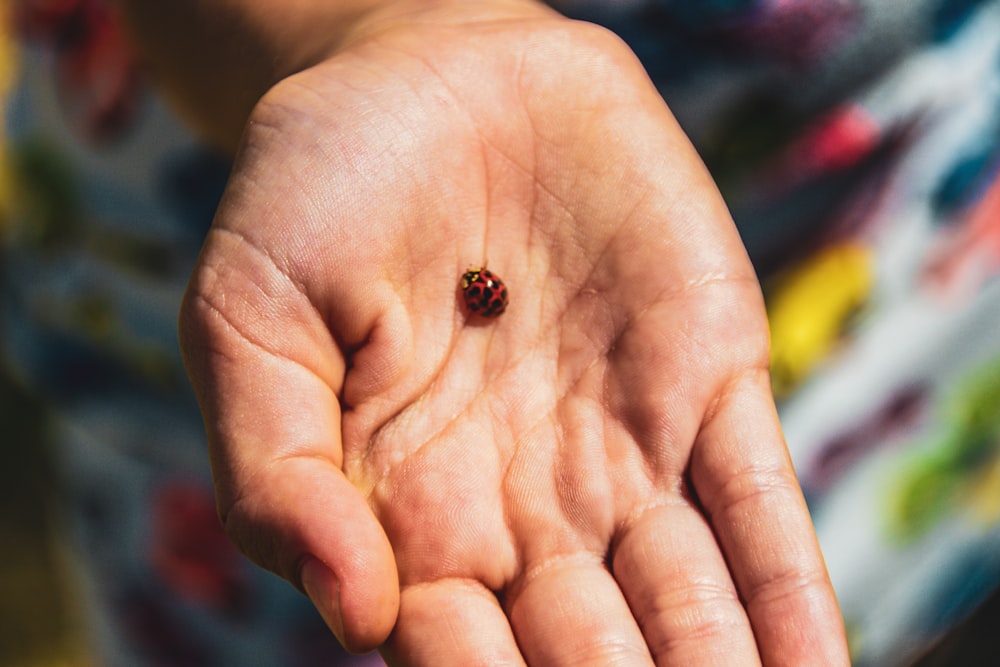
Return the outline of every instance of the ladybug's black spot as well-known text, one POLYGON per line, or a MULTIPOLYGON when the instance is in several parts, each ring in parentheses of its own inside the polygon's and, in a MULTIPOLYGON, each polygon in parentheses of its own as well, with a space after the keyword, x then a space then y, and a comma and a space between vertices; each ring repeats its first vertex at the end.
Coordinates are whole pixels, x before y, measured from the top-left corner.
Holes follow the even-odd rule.
POLYGON ((502 300, 494 300, 489 303, 487 310, 482 314, 487 317, 496 317, 504 312, 506 305, 502 300))

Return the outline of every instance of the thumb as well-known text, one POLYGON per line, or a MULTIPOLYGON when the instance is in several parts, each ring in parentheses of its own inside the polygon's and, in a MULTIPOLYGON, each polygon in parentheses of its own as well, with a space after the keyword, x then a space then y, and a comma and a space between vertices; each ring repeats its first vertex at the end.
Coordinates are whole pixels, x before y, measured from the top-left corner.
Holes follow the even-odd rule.
POLYGON ((342 473, 341 409, 339 398, 346 366, 342 353, 313 305, 273 264, 242 260, 241 248, 217 247, 240 242, 233 234, 214 234, 185 297, 180 316, 180 336, 185 362, 205 420, 220 515, 228 535, 251 560, 291 582, 309 596, 346 649, 366 652, 384 641, 395 623, 399 602, 399 585, 393 552, 385 533, 364 498, 342 473))

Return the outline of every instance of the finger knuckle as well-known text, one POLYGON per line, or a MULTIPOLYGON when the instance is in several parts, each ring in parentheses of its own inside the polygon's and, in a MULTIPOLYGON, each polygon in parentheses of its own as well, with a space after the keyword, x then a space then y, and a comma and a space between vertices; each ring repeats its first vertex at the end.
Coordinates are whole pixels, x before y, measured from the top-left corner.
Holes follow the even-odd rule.
POLYGON ((713 513, 726 518, 732 518, 747 513, 752 513, 762 503, 775 498, 784 498, 798 494, 798 483, 792 471, 782 467, 761 465, 748 467, 736 473, 727 482, 718 495, 721 501, 713 513))
POLYGON ((825 587, 827 579, 825 572, 809 569, 795 569, 782 571, 757 583, 747 596, 747 605, 748 609, 763 607, 773 610, 787 604, 797 604, 803 599, 809 596, 811 591, 821 590, 825 587))
POLYGON ((684 646, 694 643, 704 643, 729 636, 736 630, 746 625, 746 616, 733 588, 713 583, 699 582, 678 588, 662 595, 656 606, 656 612, 643 625, 655 624, 663 630, 658 634, 659 638, 651 647, 656 655, 673 653, 684 646))

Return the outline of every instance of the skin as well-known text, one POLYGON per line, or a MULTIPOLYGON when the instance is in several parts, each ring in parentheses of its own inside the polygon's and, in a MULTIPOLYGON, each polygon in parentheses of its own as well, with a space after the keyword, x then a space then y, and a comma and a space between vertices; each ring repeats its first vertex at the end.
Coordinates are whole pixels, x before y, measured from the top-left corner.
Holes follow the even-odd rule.
MULTIPOLYGON (((527 1, 396 3, 364 12, 323 51, 301 58, 250 110, 233 173, 185 298, 180 327, 185 358, 205 416, 221 515, 228 534, 250 558, 306 591, 344 646, 358 652, 378 647, 392 665, 847 665, 848 661, 839 611, 785 447, 769 389, 767 323, 756 277, 715 185, 633 55, 614 35, 527 1), (463 309, 458 282, 465 269, 486 262, 510 288, 510 308, 497 320, 478 320, 463 309)), ((220 143, 237 111, 197 113, 198 96, 163 69, 165 84, 220 143)), ((129 16, 142 32, 141 8, 129 16)))

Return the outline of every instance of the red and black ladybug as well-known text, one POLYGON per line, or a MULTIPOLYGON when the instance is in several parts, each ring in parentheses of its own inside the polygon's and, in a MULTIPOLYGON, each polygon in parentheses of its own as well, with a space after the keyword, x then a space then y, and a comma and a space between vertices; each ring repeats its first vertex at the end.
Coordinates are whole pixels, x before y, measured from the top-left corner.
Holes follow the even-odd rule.
POLYGON ((501 279, 483 266, 482 268, 471 268, 464 273, 461 279, 461 286, 465 303, 468 309, 472 312, 486 318, 492 318, 501 315, 505 310, 508 304, 508 292, 507 288, 501 279))

